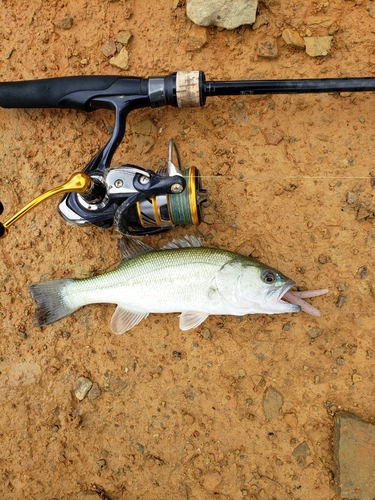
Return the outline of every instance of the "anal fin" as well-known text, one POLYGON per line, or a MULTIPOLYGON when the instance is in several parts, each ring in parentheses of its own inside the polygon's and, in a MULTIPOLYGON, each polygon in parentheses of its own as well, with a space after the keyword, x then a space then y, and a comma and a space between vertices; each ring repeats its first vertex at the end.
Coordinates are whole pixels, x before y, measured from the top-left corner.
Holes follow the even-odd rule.
POLYGON ((185 311, 178 317, 180 318, 179 323, 180 329, 184 331, 194 328, 200 325, 209 315, 209 314, 204 312, 190 311, 185 311))
POLYGON ((110 325, 111 331, 115 334, 122 334, 130 329, 134 326, 138 324, 141 320, 147 317, 149 313, 140 313, 129 311, 118 305, 111 319, 110 325))

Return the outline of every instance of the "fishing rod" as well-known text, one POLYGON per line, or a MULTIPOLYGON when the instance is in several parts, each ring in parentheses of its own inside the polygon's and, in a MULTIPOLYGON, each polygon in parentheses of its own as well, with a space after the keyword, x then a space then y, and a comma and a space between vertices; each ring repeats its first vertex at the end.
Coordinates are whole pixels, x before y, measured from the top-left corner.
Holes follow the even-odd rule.
POLYGON ((38 196, 4 223, 0 223, 0 237, 6 237, 10 226, 38 204, 54 196, 63 195, 58 207, 58 213, 69 223, 79 225, 93 224, 102 229, 113 226, 120 233, 138 236, 155 234, 183 224, 198 225, 201 220, 202 203, 205 199, 205 192, 201 186, 199 170, 194 167, 183 170, 177 146, 172 139, 169 143, 167 168, 154 171, 130 164, 125 164, 115 168, 111 167, 113 155, 125 135, 127 115, 133 110, 140 108, 170 106, 181 108, 203 107, 208 97, 248 95, 344 92, 366 92, 375 90, 375 77, 349 78, 277 80, 206 81, 203 71, 183 71, 160 77, 84 76, 62 77, 36 80, 0 83, 0 108, 52 108, 73 109, 88 112, 100 109, 109 109, 115 112, 113 132, 109 140, 88 163, 82 172, 75 173, 66 183, 38 196))

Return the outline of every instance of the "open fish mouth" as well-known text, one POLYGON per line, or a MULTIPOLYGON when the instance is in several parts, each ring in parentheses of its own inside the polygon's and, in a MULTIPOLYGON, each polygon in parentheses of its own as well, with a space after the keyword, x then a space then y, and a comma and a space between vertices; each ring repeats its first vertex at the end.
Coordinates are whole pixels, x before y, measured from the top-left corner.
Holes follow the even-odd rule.
POLYGON ((315 290, 299 291, 291 291, 291 288, 296 284, 292 281, 289 281, 282 287, 279 296, 278 300, 281 302, 288 302, 292 304, 300 307, 300 310, 306 313, 318 317, 322 315, 319 310, 304 300, 306 298, 310 298, 319 296, 327 293, 328 289, 315 290))

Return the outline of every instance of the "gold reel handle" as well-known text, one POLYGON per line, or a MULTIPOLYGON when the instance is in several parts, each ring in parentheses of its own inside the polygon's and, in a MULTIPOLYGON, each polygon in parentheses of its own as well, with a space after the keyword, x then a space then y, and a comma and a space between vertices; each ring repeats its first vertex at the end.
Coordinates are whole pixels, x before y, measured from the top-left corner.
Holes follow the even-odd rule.
POLYGON ((84 192, 88 191, 91 186, 91 180, 89 176, 81 171, 72 175, 70 179, 65 183, 42 194, 30 202, 13 216, 4 223, 0 223, 0 238, 6 237, 8 233, 8 228, 28 212, 44 201, 50 198, 70 192, 84 193, 84 192))

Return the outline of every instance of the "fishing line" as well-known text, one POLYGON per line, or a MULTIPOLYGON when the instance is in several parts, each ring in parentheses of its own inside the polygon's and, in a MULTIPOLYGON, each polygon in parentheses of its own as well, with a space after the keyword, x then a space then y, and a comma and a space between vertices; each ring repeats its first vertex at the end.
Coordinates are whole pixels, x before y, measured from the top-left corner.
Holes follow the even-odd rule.
POLYGON ((318 179, 322 180, 339 179, 350 179, 348 180, 359 179, 370 180, 374 178, 370 176, 313 176, 307 175, 295 176, 267 175, 233 175, 229 174, 223 175, 218 174, 216 175, 212 175, 200 174, 200 178, 215 178, 220 180, 231 179, 241 180, 250 179, 292 179, 318 179))

